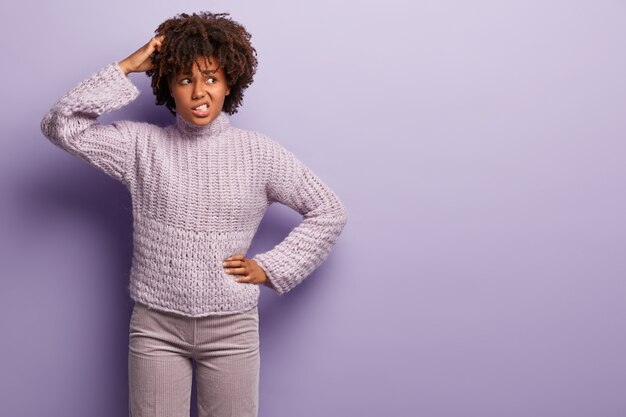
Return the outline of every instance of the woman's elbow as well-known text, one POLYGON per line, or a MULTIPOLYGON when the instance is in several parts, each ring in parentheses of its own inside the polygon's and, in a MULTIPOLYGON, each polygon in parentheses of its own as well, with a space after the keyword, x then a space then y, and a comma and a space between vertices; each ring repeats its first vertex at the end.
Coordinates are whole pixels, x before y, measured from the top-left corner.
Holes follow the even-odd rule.
POLYGON ((55 142, 57 137, 59 136, 55 115, 53 111, 49 111, 43 118, 41 121, 40 126, 41 131, 45 137, 55 142))
POLYGON ((72 142, 77 139, 77 135, 80 130, 71 125, 73 125, 73 120, 68 118, 55 109, 51 109, 42 119, 40 125, 41 131, 43 134, 49 141, 63 149, 69 150, 73 149, 72 142))
POLYGON ((346 207, 341 200, 337 199, 334 205, 334 209, 336 222, 340 225, 341 229, 343 229, 343 228, 347 222, 348 216, 348 212, 346 207))

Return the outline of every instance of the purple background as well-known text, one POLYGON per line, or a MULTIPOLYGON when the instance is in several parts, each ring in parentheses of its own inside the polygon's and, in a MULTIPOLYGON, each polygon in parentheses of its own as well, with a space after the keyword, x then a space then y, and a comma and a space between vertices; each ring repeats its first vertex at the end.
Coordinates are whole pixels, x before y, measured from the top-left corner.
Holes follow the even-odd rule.
MULTIPOLYGON (((400 2, 181 1, 35 2, 4 1, 1 14, 3 107, 1 162, 0 415, 4 417, 127 416, 128 276, 132 247, 131 200, 124 186, 46 141, 38 126, 47 109, 67 90, 111 61, 121 60, 146 42, 161 21, 181 11, 228 11, 251 31, 260 62, 258 74, 232 124, 266 133, 290 149, 334 189, 347 206, 350 218, 330 258, 315 272, 284 298, 264 288, 261 297, 261 416, 589 417, 626 416, 626 256, 626 143, 626 4, 616 1, 444 1, 400 2)), ((271 248, 299 222, 300 215, 277 204, 268 211, 249 254, 271 248)), ((142 93, 134 103, 102 120, 128 119, 170 123, 166 109, 155 107, 146 75, 132 74, 142 93)))

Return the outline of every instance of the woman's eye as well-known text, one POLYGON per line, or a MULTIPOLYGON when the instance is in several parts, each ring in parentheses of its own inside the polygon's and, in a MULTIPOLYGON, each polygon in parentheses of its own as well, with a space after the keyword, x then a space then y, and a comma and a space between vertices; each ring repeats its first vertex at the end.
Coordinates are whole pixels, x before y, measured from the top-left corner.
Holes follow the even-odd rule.
POLYGON ((181 80, 180 83, 183 84, 189 84, 191 82, 189 78, 185 78, 181 80))
POLYGON ((209 84, 215 84, 217 80, 213 77, 208 77, 206 82, 209 84))

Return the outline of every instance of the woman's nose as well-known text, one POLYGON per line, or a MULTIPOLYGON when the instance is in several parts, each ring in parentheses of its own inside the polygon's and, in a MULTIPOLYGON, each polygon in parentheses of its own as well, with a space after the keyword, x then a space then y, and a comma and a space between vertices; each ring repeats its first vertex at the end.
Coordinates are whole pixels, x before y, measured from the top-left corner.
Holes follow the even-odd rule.
POLYGON ((206 95, 206 93, 202 85, 198 84, 196 84, 196 86, 194 88, 193 95, 192 97, 194 100, 202 98, 206 95))

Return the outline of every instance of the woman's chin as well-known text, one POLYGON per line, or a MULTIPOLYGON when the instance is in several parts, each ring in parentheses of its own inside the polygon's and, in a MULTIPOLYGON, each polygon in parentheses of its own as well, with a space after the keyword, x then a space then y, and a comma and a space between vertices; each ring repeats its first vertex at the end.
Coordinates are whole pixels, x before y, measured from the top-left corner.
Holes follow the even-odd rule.
POLYGON ((218 115, 210 115, 203 117, 185 115, 186 116, 182 116, 188 123, 197 126, 205 126, 211 123, 217 116, 218 115))

